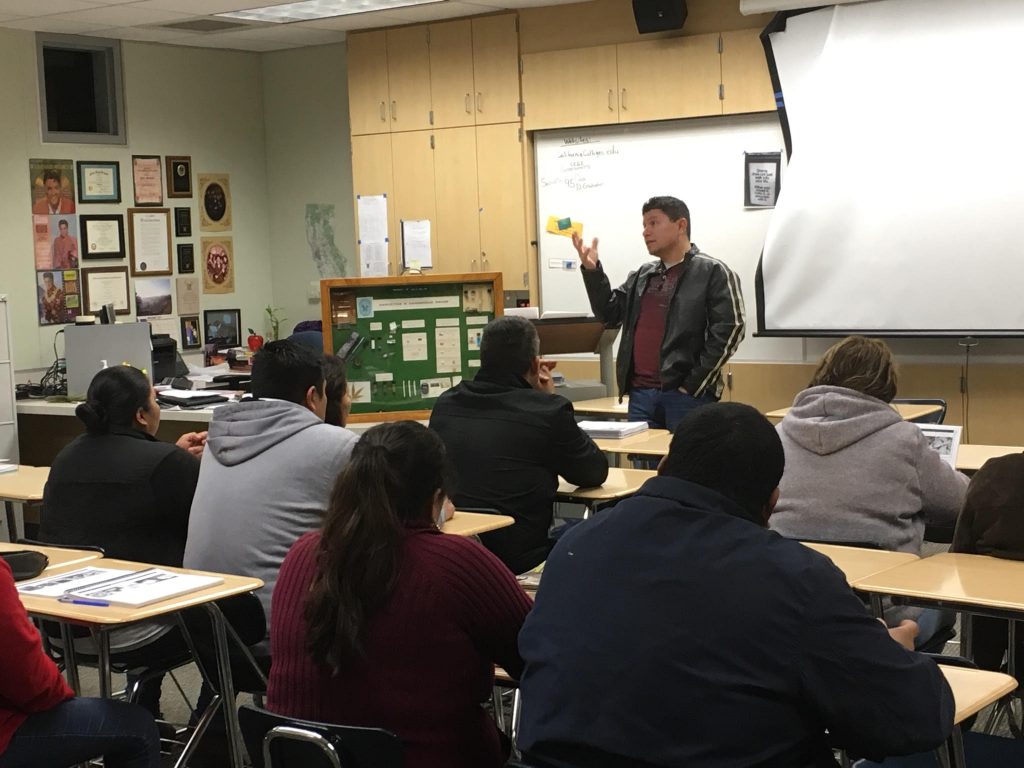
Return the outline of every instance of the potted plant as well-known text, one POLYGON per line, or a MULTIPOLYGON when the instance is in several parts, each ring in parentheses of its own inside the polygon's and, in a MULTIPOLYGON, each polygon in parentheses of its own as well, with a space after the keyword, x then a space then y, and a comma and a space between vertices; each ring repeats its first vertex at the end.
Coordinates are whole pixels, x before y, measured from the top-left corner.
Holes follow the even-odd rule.
POLYGON ((283 309, 269 305, 265 309, 271 329, 270 336, 271 340, 280 340, 280 326, 287 318, 282 314, 283 309))

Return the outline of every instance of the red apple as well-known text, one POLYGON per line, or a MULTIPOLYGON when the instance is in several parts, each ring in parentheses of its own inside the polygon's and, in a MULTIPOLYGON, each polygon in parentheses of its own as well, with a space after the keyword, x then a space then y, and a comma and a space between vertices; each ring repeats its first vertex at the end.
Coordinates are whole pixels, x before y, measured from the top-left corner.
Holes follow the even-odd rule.
POLYGON ((249 334, 247 341, 248 348, 253 352, 255 352, 261 349, 264 343, 264 338, 261 336, 256 334, 253 329, 249 328, 248 330, 249 334))

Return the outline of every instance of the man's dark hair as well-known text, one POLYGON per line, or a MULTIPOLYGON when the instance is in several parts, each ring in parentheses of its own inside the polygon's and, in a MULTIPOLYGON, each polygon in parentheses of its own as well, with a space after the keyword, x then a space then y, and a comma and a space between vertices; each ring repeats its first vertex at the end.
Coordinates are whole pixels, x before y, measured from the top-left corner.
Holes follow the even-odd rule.
POLYGON ((306 401, 306 394, 311 386, 323 392, 325 378, 322 365, 322 356, 305 346, 288 340, 268 342, 254 357, 252 367, 251 387, 254 398, 274 398, 304 405, 306 401))
POLYGON ((785 462, 782 444, 774 427, 752 406, 736 403, 718 403, 698 408, 682 419, 675 430, 667 457, 659 469, 659 474, 686 480, 713 490, 733 500, 758 519, 782 476, 785 462))
POLYGON ((54 180, 61 184, 61 174, 58 170, 54 169, 48 169, 43 172, 42 178, 44 186, 47 180, 54 180))
POLYGON ((657 196, 651 198, 643 205, 642 214, 647 214, 649 211, 657 209, 662 211, 673 222, 679 221, 681 218, 685 218, 687 223, 686 228, 686 234, 689 239, 691 228, 691 222, 690 213, 687 205, 681 200, 677 198, 669 196, 657 196))
POLYGON ((490 370, 513 374, 521 376, 528 372, 534 359, 539 355, 539 338, 535 327, 528 319, 516 316, 505 316, 494 319, 484 327, 480 347, 481 366, 490 370))

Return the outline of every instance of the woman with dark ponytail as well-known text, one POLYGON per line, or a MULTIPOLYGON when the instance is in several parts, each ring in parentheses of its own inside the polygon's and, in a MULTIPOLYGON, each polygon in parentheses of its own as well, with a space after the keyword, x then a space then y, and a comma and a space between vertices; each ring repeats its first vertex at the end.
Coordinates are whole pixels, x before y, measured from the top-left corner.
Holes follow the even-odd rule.
POLYGON ((323 529, 300 538, 284 560, 273 596, 270 640, 274 651, 267 707, 288 716, 349 725, 383 727, 396 733, 405 745, 405 768, 498 768, 507 756, 494 721, 480 704, 490 696, 495 662, 517 677, 522 667, 515 640, 532 603, 500 560, 471 539, 441 534, 449 488, 444 446, 436 434, 416 422, 402 421, 374 426, 363 435, 334 487, 323 529))
MULTIPOLYGON (((45 489, 40 519, 40 538, 48 543, 101 546, 108 557, 179 567, 182 563, 190 509, 198 478, 205 433, 187 433, 173 445, 156 440, 161 413, 147 375, 130 366, 115 366, 99 371, 90 384, 85 401, 78 405, 76 414, 87 430, 62 449, 53 462, 45 489)), ((137 624, 111 633, 111 649, 119 662, 147 667, 184 646, 179 634, 166 624, 137 624)), ((160 688, 159 680, 145 688, 140 702, 158 716, 160 688)), ((84 653, 95 652, 88 637, 75 642, 84 653)))

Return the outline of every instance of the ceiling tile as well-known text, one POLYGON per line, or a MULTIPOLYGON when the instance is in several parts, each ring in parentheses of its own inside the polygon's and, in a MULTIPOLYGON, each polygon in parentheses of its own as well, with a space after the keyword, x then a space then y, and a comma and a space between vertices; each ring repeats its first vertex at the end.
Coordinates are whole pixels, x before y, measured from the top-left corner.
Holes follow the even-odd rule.
POLYGON ((152 27, 139 26, 141 27, 119 27, 109 28, 96 32, 95 36, 137 41, 152 42, 171 42, 181 39, 183 34, 182 30, 169 30, 152 27))
POLYGON ((4 27, 60 34, 90 34, 104 28, 104 25, 68 20, 58 15, 32 18, 26 18, 3 23, 4 27))
POLYGON ((42 0, 0 0, 0 14, 11 14, 21 16, 37 16, 50 15, 72 11, 81 10, 95 7, 96 6, 83 0, 42 0))
POLYGON ((250 38, 239 38, 236 34, 225 33, 221 34, 197 34, 173 40, 171 44, 185 46, 262 52, 302 46, 286 42, 254 39, 250 38))
POLYGON ((337 30, 320 29, 313 27, 308 27, 303 23, 292 23, 273 26, 262 26, 256 29, 232 32, 230 36, 235 37, 292 43, 304 45, 317 45, 337 42, 344 39, 344 32, 337 30))
POLYGON ((268 0, 144 0, 140 2, 135 2, 136 7, 143 8, 172 11, 189 14, 206 15, 249 9, 264 4, 268 0))
POLYGON ((184 20, 194 17, 190 14, 123 5, 119 6, 94 7, 88 10, 84 10, 61 14, 66 19, 109 26, 128 27, 142 25, 151 25, 184 20))

